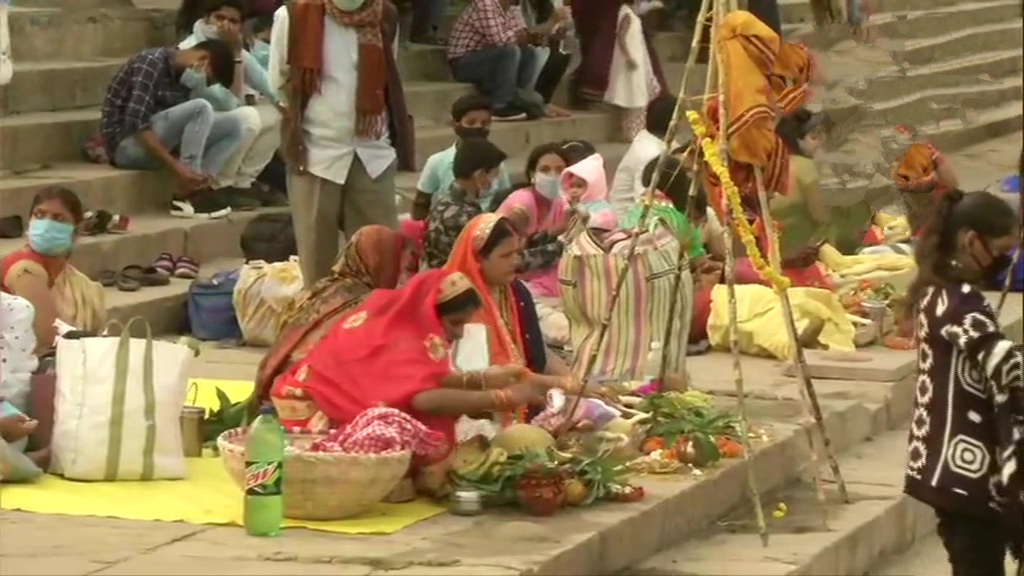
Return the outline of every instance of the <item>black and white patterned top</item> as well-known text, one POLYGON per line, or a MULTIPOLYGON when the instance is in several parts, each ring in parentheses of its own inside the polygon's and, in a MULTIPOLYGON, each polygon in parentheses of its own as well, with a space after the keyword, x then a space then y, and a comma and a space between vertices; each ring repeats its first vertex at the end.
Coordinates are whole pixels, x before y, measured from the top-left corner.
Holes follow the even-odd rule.
POLYGON ((997 518, 1013 515, 1012 520, 1024 530, 1024 515, 1020 514, 1021 499, 1019 461, 1021 457, 1021 424, 1024 420, 1024 380, 1022 376, 1022 346, 1006 339, 1000 331, 995 313, 981 292, 969 284, 929 288, 920 305, 917 326, 919 342, 918 357, 919 370, 909 440, 905 492, 916 499, 941 510, 997 518))

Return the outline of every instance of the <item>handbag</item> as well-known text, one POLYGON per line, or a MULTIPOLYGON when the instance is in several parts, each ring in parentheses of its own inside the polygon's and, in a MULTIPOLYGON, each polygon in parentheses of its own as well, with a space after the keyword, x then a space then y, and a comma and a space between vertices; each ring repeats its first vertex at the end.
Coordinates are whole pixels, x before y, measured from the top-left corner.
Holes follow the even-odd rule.
POLYGON ((56 356, 56 390, 52 444, 51 471, 72 480, 95 481, 181 479, 187 472, 181 437, 180 415, 186 399, 188 384, 187 376, 193 353, 188 344, 154 341, 149 325, 141 318, 134 318, 124 325, 120 335, 58 340, 56 356), (145 338, 131 338, 130 328, 140 322, 145 328, 145 338))
POLYGON ((679 240, 671 230, 659 223, 641 234, 619 298, 612 313, 609 327, 590 374, 581 374, 587 360, 594 352, 601 326, 612 302, 612 295, 618 282, 618 274, 627 258, 630 239, 625 239, 610 246, 603 246, 588 229, 577 223, 569 233, 568 240, 558 271, 565 313, 570 325, 570 337, 575 356, 573 371, 579 377, 594 377, 624 380, 639 380, 643 378, 644 364, 652 343, 666 344, 667 374, 684 374, 691 308, 692 276, 688 270, 683 272, 672 336, 664 343, 668 323, 668 314, 675 289, 675 281, 679 252, 679 240))

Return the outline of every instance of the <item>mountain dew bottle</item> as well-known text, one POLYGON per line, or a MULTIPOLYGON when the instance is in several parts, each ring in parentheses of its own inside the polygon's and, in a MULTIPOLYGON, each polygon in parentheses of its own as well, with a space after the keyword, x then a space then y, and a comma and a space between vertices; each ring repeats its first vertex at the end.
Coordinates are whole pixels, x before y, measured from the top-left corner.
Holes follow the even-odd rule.
POLYGON ((284 516, 284 508, 282 487, 285 444, 285 434, 273 408, 265 405, 250 428, 245 453, 245 494, 243 524, 247 533, 252 536, 268 537, 281 535, 284 516))

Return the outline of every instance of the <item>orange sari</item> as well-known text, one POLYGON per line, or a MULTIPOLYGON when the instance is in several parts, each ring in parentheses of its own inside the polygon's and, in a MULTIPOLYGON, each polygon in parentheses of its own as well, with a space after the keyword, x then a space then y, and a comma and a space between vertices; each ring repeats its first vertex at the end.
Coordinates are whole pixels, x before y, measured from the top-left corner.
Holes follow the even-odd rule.
MULTIPOLYGON (((760 168, 765 191, 786 194, 789 188, 789 151, 775 132, 779 111, 787 113, 798 109, 806 101, 806 84, 810 79, 812 69, 810 56, 804 47, 782 41, 778 35, 751 13, 744 11, 736 11, 728 14, 719 25, 715 48, 719 56, 722 69, 727 70, 724 92, 727 119, 730 172, 733 180, 747 199, 750 210, 757 215, 755 168, 760 168)), ((725 219, 727 214, 718 179, 711 170, 704 170, 714 209, 725 219)), ((715 137, 721 125, 718 99, 712 99, 705 110, 711 137, 715 137)))
MULTIPOLYGON (((472 320, 487 327, 490 366, 514 365, 528 366, 523 338, 522 321, 511 284, 497 288, 488 286, 483 277, 479 252, 490 236, 501 215, 487 212, 472 219, 459 236, 444 270, 451 272, 460 272, 466 276, 480 295, 483 304, 472 320)), ((524 409, 512 414, 501 415, 506 426, 516 420, 525 422, 526 414, 524 409)))

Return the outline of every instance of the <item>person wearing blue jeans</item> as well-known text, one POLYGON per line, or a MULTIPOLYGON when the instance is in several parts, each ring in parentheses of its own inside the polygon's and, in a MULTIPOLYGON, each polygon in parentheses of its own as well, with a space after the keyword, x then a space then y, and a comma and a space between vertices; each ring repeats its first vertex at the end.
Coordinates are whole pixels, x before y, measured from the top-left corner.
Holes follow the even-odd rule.
POLYGON ((171 202, 170 211, 173 216, 211 218, 226 216, 231 211, 216 195, 202 193, 210 190, 213 178, 239 146, 244 128, 236 117, 215 113, 211 103, 190 96, 193 91, 211 84, 231 85, 235 76, 235 51, 222 40, 207 40, 187 49, 165 48, 146 49, 130 58, 111 80, 105 95, 101 118, 101 134, 114 167, 129 169, 154 169, 162 166, 170 169, 178 181, 178 190, 171 202))
POLYGON ((495 103, 493 119, 497 121, 520 120, 526 117, 525 113, 510 106, 519 89, 532 90, 544 62, 538 62, 538 54, 529 43, 548 36, 553 28, 565 18, 560 11, 546 23, 530 28, 526 26, 516 0, 473 0, 458 18, 452 29, 448 40, 447 55, 454 79, 460 82, 470 83, 495 103))

